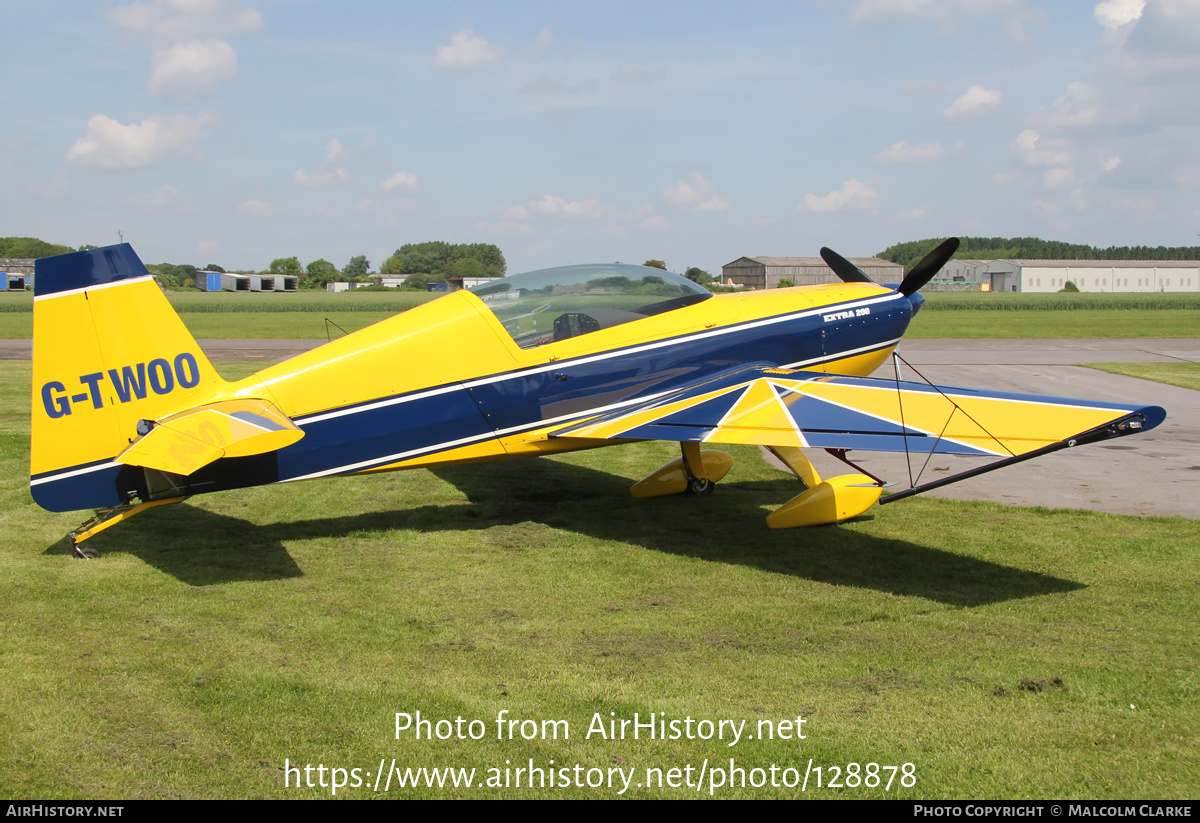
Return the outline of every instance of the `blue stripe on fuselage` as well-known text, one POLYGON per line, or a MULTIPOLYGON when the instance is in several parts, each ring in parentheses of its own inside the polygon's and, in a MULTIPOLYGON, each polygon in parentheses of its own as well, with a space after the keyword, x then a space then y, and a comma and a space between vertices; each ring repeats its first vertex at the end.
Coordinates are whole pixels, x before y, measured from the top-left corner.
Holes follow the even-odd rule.
MULTIPOLYGON (((368 401, 296 418, 306 437, 291 446, 270 454, 218 460, 187 478, 189 494, 265 484, 322 474, 351 473, 405 459, 396 455, 436 453, 467 441, 487 440, 498 432, 538 428, 544 421, 594 414, 596 409, 683 387, 745 362, 790 364, 836 360, 849 351, 867 352, 890 344, 902 336, 911 315, 909 300, 887 295, 844 301, 840 306, 870 303, 871 316, 828 322, 823 317, 838 306, 821 307, 623 348, 470 380, 458 385, 368 401)), ((107 490, 99 489, 106 501, 112 495, 113 478, 104 477, 107 490)), ((73 504, 83 499, 83 488, 71 495, 73 504)), ((112 504, 88 502, 78 505, 78 509, 112 504)), ((72 489, 86 481, 71 482, 72 489)))

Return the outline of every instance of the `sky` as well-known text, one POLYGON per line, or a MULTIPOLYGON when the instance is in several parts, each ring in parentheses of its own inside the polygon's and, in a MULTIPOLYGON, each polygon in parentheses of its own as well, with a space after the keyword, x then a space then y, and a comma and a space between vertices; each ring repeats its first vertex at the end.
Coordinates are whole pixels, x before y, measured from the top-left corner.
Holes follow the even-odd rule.
POLYGON ((47 0, 0 5, 5 44, 0 100, 0 236, 31 236, 71 246, 129 241, 144 260, 264 270, 277 257, 324 258, 342 268, 353 255, 366 255, 375 271, 398 246, 431 240, 499 245, 512 273, 575 263, 661 259, 675 272, 695 265, 711 272, 742 256, 813 256, 825 244, 848 256, 870 256, 897 242, 950 235, 1029 236, 1096 245, 1197 245, 1200 215, 1200 0, 856 0, 852 2, 620 2, 394 2, 291 0, 136 0, 130 3, 47 0))

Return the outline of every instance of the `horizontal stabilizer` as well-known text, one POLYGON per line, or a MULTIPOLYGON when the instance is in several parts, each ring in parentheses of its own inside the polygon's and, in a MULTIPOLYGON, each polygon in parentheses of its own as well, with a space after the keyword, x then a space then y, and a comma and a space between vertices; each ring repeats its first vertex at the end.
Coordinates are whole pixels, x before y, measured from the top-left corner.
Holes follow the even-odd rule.
POLYGON ((239 457, 277 451, 301 439, 305 434, 271 402, 259 399, 237 399, 202 406, 155 421, 149 431, 135 441, 116 458, 117 462, 187 476, 221 457, 239 457))
POLYGON ((1035 451, 1135 413, 1141 418, 1130 431, 1151 429, 1166 417, 1162 408, 938 386, 921 383, 759 367, 739 369, 712 380, 689 386, 642 405, 624 409, 553 432, 554 437, 688 441, 798 448, 853 449, 900 452, 958 454, 1006 458, 1035 451))

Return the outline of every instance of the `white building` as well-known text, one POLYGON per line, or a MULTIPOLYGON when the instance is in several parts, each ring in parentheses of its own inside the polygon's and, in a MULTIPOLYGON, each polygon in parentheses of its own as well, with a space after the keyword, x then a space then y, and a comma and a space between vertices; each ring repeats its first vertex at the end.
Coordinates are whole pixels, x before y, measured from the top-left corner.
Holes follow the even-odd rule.
POLYGON ((1082 292, 1165 292, 1200 291, 1200 261, 1107 261, 1085 260, 993 260, 974 267, 974 279, 990 286, 990 291, 1023 292, 1058 292, 1070 281, 1082 292))

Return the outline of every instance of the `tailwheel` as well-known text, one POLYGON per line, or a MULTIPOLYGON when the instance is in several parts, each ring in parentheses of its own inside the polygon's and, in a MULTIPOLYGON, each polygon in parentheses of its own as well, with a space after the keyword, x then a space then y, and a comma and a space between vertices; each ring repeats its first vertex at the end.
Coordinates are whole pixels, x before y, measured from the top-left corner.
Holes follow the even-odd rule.
POLYGON ((131 501, 111 508, 96 510, 95 515, 79 526, 77 531, 69 533, 74 553, 79 559, 98 559, 99 553, 89 548, 80 548, 81 543, 98 533, 149 508, 181 501, 186 498, 180 496, 135 504, 131 501))
POLYGON ((81 547, 78 542, 76 533, 70 533, 69 536, 71 539, 73 552, 77 558, 87 560, 99 559, 100 554, 93 549, 81 547))

